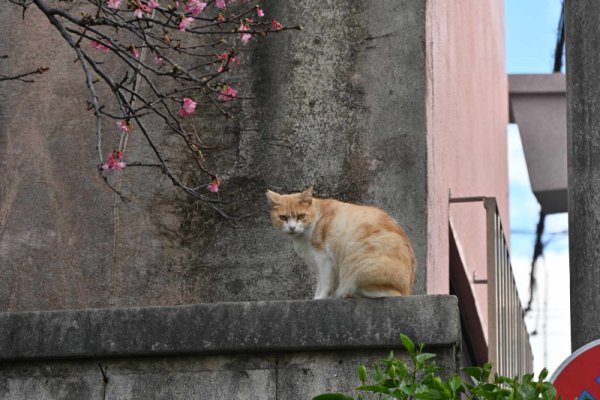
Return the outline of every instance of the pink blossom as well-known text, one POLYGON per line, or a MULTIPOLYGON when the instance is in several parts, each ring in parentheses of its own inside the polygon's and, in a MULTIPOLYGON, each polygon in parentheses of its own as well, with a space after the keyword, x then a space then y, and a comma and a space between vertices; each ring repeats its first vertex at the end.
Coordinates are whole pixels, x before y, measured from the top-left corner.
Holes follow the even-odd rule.
POLYGON ((120 170, 126 167, 126 163, 123 160, 123 151, 114 151, 109 153, 105 162, 102 166, 102 170, 110 170, 108 169, 116 170, 120 170))
POLYGON ((228 85, 225 85, 221 90, 219 97, 218 95, 218 100, 223 101, 230 101, 237 96, 237 90, 228 85))
POLYGON ((226 8, 226 4, 225 0, 216 0, 215 3, 216 7, 222 9, 226 8))
POLYGON ((177 10, 179 9, 179 1, 175 1, 174 4, 174 9, 177 10))
POLYGON ((91 47, 95 49, 99 50, 105 53, 109 52, 111 50, 107 46, 97 41, 93 40, 91 42, 91 47))
POLYGON ((162 65, 166 62, 165 61, 158 53, 155 53, 154 57, 153 62, 158 65, 162 65))
POLYGON ((179 112, 178 115, 182 116, 180 117, 185 117, 194 113, 196 108, 197 104, 193 99, 187 97, 183 99, 183 103, 182 108, 179 112))
POLYGON ((158 0, 149 0, 147 5, 150 9, 154 9, 160 6, 158 2, 158 0))
POLYGON ((256 10, 258 18, 259 17, 264 17, 264 12, 261 8, 257 7, 256 10))
POLYGON ((107 0, 107 4, 109 8, 113 9, 117 9, 120 7, 122 0, 107 0))
POLYGON ((230 56, 228 52, 224 52, 221 54, 216 54, 217 59, 221 61, 217 71, 218 73, 222 72, 224 66, 229 60, 229 63, 240 64, 240 62, 236 57, 230 56))
POLYGON ((128 121, 118 121, 117 124, 120 130, 126 133, 131 133, 133 130, 133 125, 128 121))
POLYGON ((136 18, 143 18, 143 13, 150 13, 152 12, 152 8, 147 5, 143 4, 138 2, 138 7, 133 13, 136 18))
POLYGON ((188 27, 194 20, 194 18, 188 17, 183 17, 180 22, 179 25, 179 30, 183 32, 184 31, 188 28, 188 27))
POLYGON ((217 176, 212 182, 208 184, 208 190, 213 193, 217 193, 219 191, 220 181, 220 180, 217 176))
POLYGON ((135 46, 131 46, 130 48, 133 56, 135 59, 139 59, 140 55, 139 51, 135 46))
POLYGON ((190 13, 195 17, 196 17, 204 10, 207 5, 208 4, 199 0, 190 0, 186 3, 185 10, 186 12, 190 13))
POLYGON ((275 19, 272 19, 272 28, 276 30, 280 30, 284 28, 284 26, 279 22, 275 19))
MULTIPOLYGON (((251 34, 246 32, 247 33, 242 33, 241 38, 242 43, 245 44, 250 40, 252 36, 251 34)), ((248 31, 251 29, 250 28, 247 24, 241 23, 238 29, 240 31, 248 31)))

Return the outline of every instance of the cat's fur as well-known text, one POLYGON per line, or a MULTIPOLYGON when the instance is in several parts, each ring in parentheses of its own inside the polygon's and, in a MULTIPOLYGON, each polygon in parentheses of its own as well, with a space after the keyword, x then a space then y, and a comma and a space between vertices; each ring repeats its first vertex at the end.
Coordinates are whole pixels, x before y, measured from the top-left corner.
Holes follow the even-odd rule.
POLYGON ((369 297, 373 298, 404 295, 408 295, 412 293, 416 261, 409 239, 401 227, 387 213, 375 207, 355 205, 331 199, 314 199, 312 187, 301 193, 283 195, 267 190, 267 198, 272 208, 271 215, 273 226, 281 230, 293 241, 294 249, 317 274, 317 284, 314 298, 319 299, 331 297, 369 297))

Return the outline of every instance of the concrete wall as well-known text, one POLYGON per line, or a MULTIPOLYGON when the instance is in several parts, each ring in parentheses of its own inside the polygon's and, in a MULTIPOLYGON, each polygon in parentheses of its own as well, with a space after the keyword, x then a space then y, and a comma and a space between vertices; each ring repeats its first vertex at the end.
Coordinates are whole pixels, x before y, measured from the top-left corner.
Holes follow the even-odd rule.
POLYGON ((399 333, 405 333, 418 343, 426 343, 428 351, 437 353, 437 362, 446 377, 458 370, 460 347, 460 323, 456 298, 449 296, 411 296, 413 297, 376 300, 325 300, 206 304, 186 306, 14 313, 0 313, 0 398, 5 399, 137 399, 142 398, 163 399, 186 398, 209 399, 309 399, 317 394, 329 391, 351 392, 359 384, 355 368, 360 364, 369 365, 393 351, 405 358, 399 338, 399 333))
MULTIPOLYGON (((480 279, 486 279, 485 211, 482 203, 448 205, 448 197, 496 196, 505 231, 509 231, 506 131, 508 120, 508 97, 504 58, 503 1, 428 1, 427 20, 427 44, 428 92, 427 104, 428 126, 428 173, 429 179, 428 222, 427 293, 449 293, 448 269, 449 262, 448 238, 449 220, 451 220, 468 277, 475 275, 480 279)), ((487 306, 485 285, 472 285, 483 320, 486 320, 487 306)))
MULTIPOLYGON (((286 32, 264 40, 252 40, 240 56, 246 68, 237 69, 232 81, 246 94, 257 98, 237 104, 238 118, 232 121, 219 120, 209 108, 198 118, 185 121, 202 133, 202 141, 217 148, 205 155, 223 178, 221 197, 229 213, 242 216, 235 227, 216 217, 213 212, 178 192, 160 172, 146 169, 125 168, 120 184, 131 203, 119 202, 97 177, 92 115, 85 110, 86 93, 81 70, 73 63, 74 55, 44 18, 31 6, 22 22, 19 9, 10 5, 0 8, 1 53, 11 55, 3 64, 7 73, 43 64, 51 69, 34 84, 5 83, 0 98, 0 165, 6 173, 0 176, 0 304, 1 310, 32 310, 145 305, 168 305, 204 302, 310 298, 314 280, 289 243, 270 227, 264 196, 265 190, 295 191, 314 185, 318 195, 384 207, 404 226, 413 243, 419 265, 415 293, 424 293, 427 244, 427 183, 425 35, 425 3, 417 0, 381 1, 368 5, 358 0, 332 1, 310 0, 301 2, 274 2, 264 12, 292 24, 302 24, 305 29, 300 33, 286 32)), ((181 149, 168 138, 157 141, 170 160, 177 161, 179 173, 191 168, 181 149)), ((130 136, 126 161, 152 161, 139 135, 130 136)), ((75 10, 78 3, 64 3, 75 10)), ((158 124, 154 136, 163 130, 158 124)), ((107 131, 106 141, 114 140, 107 131)))
POLYGON ((311 297, 313 281, 303 263, 294 253, 289 242, 269 226, 264 195, 266 188, 284 192, 299 191, 313 184, 318 196, 380 206, 392 214, 405 228, 414 245, 419 265, 415 293, 425 293, 426 215, 425 78, 424 63, 424 6, 420 0, 380 1, 368 5, 360 1, 325 1, 311 0, 300 2, 274 2, 264 10, 271 15, 281 15, 292 24, 302 24, 305 29, 301 33, 282 35, 260 42, 251 56, 253 87, 258 101, 244 106, 238 146, 229 150, 237 156, 228 178, 247 199, 242 209, 252 217, 240 221, 240 229, 231 229, 223 224, 219 228, 219 238, 205 248, 196 261, 194 273, 203 278, 194 289, 205 301, 255 300, 311 297))

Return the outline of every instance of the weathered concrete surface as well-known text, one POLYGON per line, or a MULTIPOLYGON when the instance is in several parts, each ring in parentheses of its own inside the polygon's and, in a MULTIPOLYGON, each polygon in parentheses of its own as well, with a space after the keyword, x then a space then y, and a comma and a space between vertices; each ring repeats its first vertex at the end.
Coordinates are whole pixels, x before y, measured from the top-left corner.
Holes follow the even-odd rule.
MULTIPOLYGON (((166 228, 180 225, 175 213, 178 197, 171 184, 155 170, 130 168, 123 176, 122 189, 132 202, 119 202, 97 175, 98 156, 95 152, 94 119, 86 104, 88 98, 82 70, 74 61, 75 55, 35 6, 30 6, 23 21, 18 7, 8 4, 0 9, 1 53, 10 55, 2 64, 3 72, 14 73, 42 65, 51 69, 32 84, 10 82, 2 84, 0 100, 0 166, 4 172, 0 177, 0 270, 3 278, 0 282, 0 310, 27 310, 95 307, 128 304, 173 304, 182 301, 183 274, 180 270, 186 249, 169 236, 166 228)), ((127 151, 127 161, 153 161, 147 150, 143 150, 141 135, 131 135, 127 151)), ((104 156, 119 139, 114 121, 104 120, 104 156)), ((171 150, 164 141, 157 140, 169 158, 177 159, 178 146, 171 150)), ((104 87, 98 85, 98 94, 103 101, 110 98, 104 87)), ((60 6, 76 10, 77 2, 60 2, 60 6)), ((94 53, 97 58, 108 63, 115 61, 94 53)), ((83 42, 82 47, 90 51, 89 43, 83 42)))
POLYGON ((198 251, 198 257, 191 272, 190 290, 208 301, 232 301, 311 297, 313 280, 303 263, 291 250, 291 244, 269 226, 264 193, 267 188, 284 192, 298 191, 314 184, 318 196, 380 206, 392 214, 404 227, 413 243, 419 266, 415 286, 415 293, 425 293, 426 215, 427 190, 426 176, 425 111, 424 5, 422 1, 378 1, 372 4, 352 0, 338 1, 309 0, 301 2, 271 2, 265 10, 267 14, 280 16, 289 23, 304 25, 301 33, 281 35, 258 42, 248 56, 251 61, 251 91, 257 95, 256 101, 244 103, 237 146, 222 152, 235 152, 235 162, 228 177, 238 197, 227 197, 250 216, 240 222, 241 229, 231 229, 224 225, 219 227, 218 237, 198 251))
MULTIPOLYGON (((406 359, 406 355, 398 347, 383 350, 277 353, 242 355, 205 356, 82 360, 10 363, 0 363, 0 397, 5 400, 27 400, 34 399, 57 400, 151 399, 250 400, 305 400, 325 392, 342 392, 353 394, 353 389, 360 384, 356 371, 358 364, 370 366, 378 360, 388 356, 391 349, 399 357, 406 359), (104 369, 109 382, 104 384, 100 366, 104 369)), ((444 369, 444 376, 456 372, 456 348, 450 347, 435 348, 437 364, 444 369)))
POLYGON ((457 371, 461 338, 457 300, 452 296, 414 296, 377 300, 324 300, 207 304, 136 309, 73 310, 0 314, 0 399, 169 399, 188 398, 217 400, 246 399, 309 399, 317 394, 329 391, 350 392, 359 384, 355 368, 360 364, 370 365, 393 350, 400 357, 405 357, 399 337, 403 332, 419 343, 425 343, 428 350, 437 354, 436 361, 447 376, 457 371))
MULTIPOLYGON (((9 5, 0 8, 0 53, 11 55, 2 65, 7 73, 43 64, 52 68, 34 84, 10 83, 3 85, 0 104, 0 180, 0 309, 12 311, 185 304, 202 302, 301 299, 312 295, 313 279, 288 242, 270 227, 264 190, 295 191, 314 184, 318 195, 382 206, 403 225, 413 243, 419 266, 414 292, 424 294, 427 239, 427 209, 425 101, 425 3, 419 0, 384 0, 368 4, 357 0, 329 1, 309 0, 301 2, 271 2, 264 12, 292 25, 303 24, 305 31, 276 34, 266 40, 253 39, 240 55, 245 68, 237 68, 232 83, 255 100, 238 103, 238 118, 230 122, 217 118, 208 106, 200 117, 186 120, 207 145, 217 147, 205 155, 223 180, 221 196, 229 213, 243 217, 234 228, 197 203, 179 193, 159 171, 130 168, 124 170, 121 187, 132 203, 118 202, 97 177, 92 115, 85 110, 87 97, 80 68, 73 62, 74 54, 32 5, 22 22, 19 8, 9 5)), ((132 134, 127 147, 127 161, 154 161, 143 146, 141 135, 132 134)), ((181 161, 179 171, 188 174, 189 166, 170 137, 157 141, 170 160, 181 161)), ((158 124, 151 134, 157 137, 164 129, 158 124)), ((61 6, 76 7, 77 3, 59 2, 61 6)), ((114 140, 109 131, 104 139, 114 140)))
POLYGON ((387 348, 397 346, 400 332, 434 346, 454 345, 461 332, 456 298, 449 296, 412 296, 403 298, 339 300, 220 303, 167 307, 153 307, 122 309, 101 309, 8 313, 0 313, 0 360, 49 359, 71 357, 95 358, 113 356, 209 354, 268 351, 302 351, 325 349, 387 348))
POLYGON ((573 351, 600 337, 600 234, 600 139, 600 105, 598 101, 600 60, 595 56, 600 50, 600 28, 596 22, 600 16, 600 3, 590 0, 574 1, 565 1, 566 56, 567 100, 568 195, 569 225, 570 304, 571 310, 571 346, 573 351))

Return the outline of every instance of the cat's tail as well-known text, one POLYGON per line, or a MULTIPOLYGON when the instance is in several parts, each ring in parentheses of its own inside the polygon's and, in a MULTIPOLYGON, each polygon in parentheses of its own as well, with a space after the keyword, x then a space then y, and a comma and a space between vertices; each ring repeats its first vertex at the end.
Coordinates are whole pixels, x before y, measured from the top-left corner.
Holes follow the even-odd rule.
POLYGON ((361 297, 372 298, 380 298, 387 297, 402 296, 407 295, 407 293, 403 293, 397 289, 389 286, 385 286, 381 285, 382 286, 371 286, 363 288, 358 288, 356 292, 357 296, 361 297))

